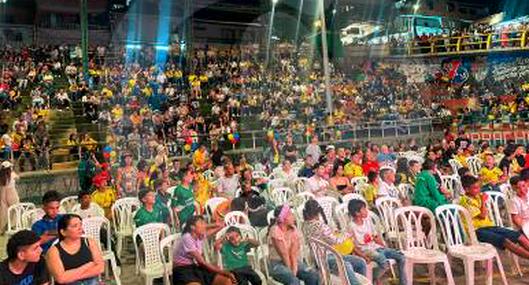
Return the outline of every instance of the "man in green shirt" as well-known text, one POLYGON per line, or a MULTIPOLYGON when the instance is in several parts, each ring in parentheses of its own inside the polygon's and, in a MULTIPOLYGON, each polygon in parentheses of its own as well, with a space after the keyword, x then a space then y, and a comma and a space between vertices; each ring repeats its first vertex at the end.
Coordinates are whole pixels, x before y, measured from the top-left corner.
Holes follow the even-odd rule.
POLYGON ((142 203, 142 205, 138 210, 134 216, 134 220, 136 227, 151 223, 168 223, 169 217, 169 212, 166 207, 154 202, 156 201, 154 192, 149 190, 143 190, 139 192, 139 198, 142 203))
POLYGON ((215 242, 215 250, 220 252, 222 258, 224 269, 233 273, 237 280, 237 284, 246 285, 250 284, 255 285, 261 285, 261 279, 252 268, 249 263, 247 254, 253 247, 257 247, 259 244, 256 240, 250 239, 242 240, 240 229, 232 225, 225 233, 224 239, 220 239, 215 242))
POLYGON ((195 210, 195 200, 193 190, 192 182, 194 177, 194 172, 191 170, 187 170, 182 179, 182 183, 175 188, 172 196, 171 203, 171 207, 175 212, 175 216, 177 219, 176 224, 183 226, 188 219, 194 214, 195 210))

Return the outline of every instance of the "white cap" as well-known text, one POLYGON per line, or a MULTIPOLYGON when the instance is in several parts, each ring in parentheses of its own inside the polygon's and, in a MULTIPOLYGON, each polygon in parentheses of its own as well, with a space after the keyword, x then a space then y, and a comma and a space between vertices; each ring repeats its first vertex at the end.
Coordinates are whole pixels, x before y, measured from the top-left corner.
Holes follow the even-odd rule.
POLYGON ((7 161, 3 161, 0 165, 0 168, 3 169, 10 168, 12 167, 12 163, 10 161, 6 160, 7 161))

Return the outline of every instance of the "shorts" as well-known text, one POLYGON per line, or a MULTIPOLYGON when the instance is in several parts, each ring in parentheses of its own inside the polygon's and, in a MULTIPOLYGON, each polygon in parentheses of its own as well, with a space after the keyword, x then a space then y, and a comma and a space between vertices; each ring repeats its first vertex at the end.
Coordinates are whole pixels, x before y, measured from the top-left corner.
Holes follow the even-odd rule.
POLYGON ((481 242, 490 243, 495 247, 503 250, 505 247, 504 243, 507 238, 512 242, 517 243, 521 234, 519 231, 516 231, 505 228, 499 227, 485 227, 476 230, 477 239, 481 242))
POLYGON ((212 284, 216 274, 207 270, 208 269, 195 265, 190 265, 186 266, 178 266, 173 268, 173 274, 172 278, 173 280, 172 285, 178 285, 180 284, 184 285, 190 283, 195 282, 199 283, 203 285, 207 285, 212 284))

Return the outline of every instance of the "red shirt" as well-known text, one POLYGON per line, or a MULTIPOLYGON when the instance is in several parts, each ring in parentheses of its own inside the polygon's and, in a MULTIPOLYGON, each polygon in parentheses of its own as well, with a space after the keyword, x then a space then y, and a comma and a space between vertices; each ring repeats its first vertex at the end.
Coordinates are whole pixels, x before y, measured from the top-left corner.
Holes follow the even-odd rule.
POLYGON ((368 161, 362 164, 363 173, 367 176, 367 174, 371 171, 373 171, 378 172, 379 168, 379 163, 376 161, 368 161))

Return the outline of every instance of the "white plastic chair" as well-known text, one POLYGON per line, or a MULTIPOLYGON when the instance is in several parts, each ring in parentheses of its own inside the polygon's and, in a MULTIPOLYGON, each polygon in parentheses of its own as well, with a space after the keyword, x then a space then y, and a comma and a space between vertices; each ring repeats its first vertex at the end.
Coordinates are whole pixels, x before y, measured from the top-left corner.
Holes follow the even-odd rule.
MULTIPOLYGON (((111 246, 111 234, 110 227, 111 229, 110 221, 104 217, 91 217, 83 220, 82 224, 83 226, 84 234, 88 237, 92 238, 98 245, 101 250, 104 261, 109 261, 112 269, 114 279, 118 285, 122 284, 121 283, 120 276, 121 269, 117 266, 117 261, 111 246), (106 234, 106 248, 101 243, 101 230, 105 228, 106 234)), ((108 278, 108 271, 105 269, 107 278, 108 278)))
MULTIPOLYGON (((320 240, 313 238, 309 238, 308 241, 309 246, 313 254, 319 269, 322 280, 322 285, 343 284, 351 284, 345 268, 345 263, 341 254, 336 251, 333 247, 320 240), (337 274, 333 274, 330 268, 328 260, 328 256, 333 256, 336 262, 338 271, 337 274)), ((372 284, 369 280, 363 276, 359 274, 355 274, 360 284, 372 284)))
POLYGON ((365 176, 361 176, 359 177, 355 177, 351 178, 351 183, 353 186, 356 193, 361 194, 362 192, 362 187, 367 184, 368 184, 368 178, 365 176))
POLYGON ((133 238, 136 255, 136 267, 140 274, 144 276, 146 285, 152 285, 155 278, 161 278, 165 276, 165 269, 161 252, 160 251, 160 244, 162 238, 169 236, 170 232, 169 226, 167 224, 159 223, 151 223, 138 227, 133 234, 133 238), (141 243, 143 256, 140 256, 140 241, 138 237, 141 239, 141 243))
POLYGON ((456 175, 442 175, 441 177, 442 185, 451 193, 454 198, 458 198, 462 194, 462 188, 460 184, 460 178, 456 175))
POLYGON ((122 251, 124 239, 128 237, 132 237, 133 233, 134 222, 133 217, 133 213, 141 206, 141 202, 137 198, 132 197, 122 198, 117 200, 112 207, 112 222, 115 234, 117 238, 116 251, 119 257, 122 251))
POLYGON ((504 285, 508 284, 503 268, 502 264, 497 251, 491 244, 484 243, 480 243, 477 239, 470 215, 466 209, 459 205, 451 204, 437 207, 435 211, 436 218, 440 225, 442 235, 448 251, 448 255, 463 260, 465 271, 467 285, 473 285, 475 281, 474 264, 477 261, 487 261, 487 284, 491 285, 493 276, 493 261, 496 260, 502 280, 504 285), (467 227, 463 233, 464 224, 467 227))
POLYGON ((342 197, 342 204, 348 204, 349 201, 355 199, 363 201, 367 204, 367 203, 364 196, 356 193, 348 193, 342 197))
POLYGON ((335 228, 336 224, 334 220, 334 210, 339 204, 338 200, 337 199, 333 197, 325 196, 326 197, 322 197, 316 198, 316 200, 323 209, 323 211, 327 220, 328 224, 331 228, 335 228))
POLYGON ((306 183, 308 179, 308 178, 303 177, 299 177, 295 179, 293 185, 294 189, 293 190, 297 193, 301 193, 305 192, 306 188, 306 183))
MULTIPOLYGON (((494 225, 500 227, 505 227, 514 230, 509 208, 509 201, 504 193, 492 191, 488 191, 484 193, 486 193, 489 197, 486 204, 489 216, 494 225), (506 206, 502 216, 502 204, 506 206)), ((513 261, 515 269, 517 273, 521 276, 523 276, 520 266, 518 256, 513 254, 508 251, 509 259, 513 261)))
POLYGON ((430 277, 430 281, 436 285, 435 264, 443 263, 449 285, 455 285, 447 255, 439 250, 437 239, 436 222, 433 214, 426 208, 414 206, 400 208, 395 210, 395 214, 398 225, 404 229, 404 235, 399 237, 399 246, 406 258, 406 273, 408 285, 412 285, 413 281, 413 268, 415 264, 427 264, 429 269, 430 277), (424 231, 422 222, 424 218, 429 218, 430 229, 427 237, 424 231))
POLYGON ((296 208, 300 206, 305 204, 305 202, 311 199, 315 199, 316 198, 314 194, 310 192, 299 192, 292 197, 290 198, 289 203, 292 207, 296 208))
POLYGON ((386 237, 390 242, 398 242, 399 230, 396 221, 394 213, 395 209, 402 207, 400 200, 395 198, 389 197, 381 197, 375 200, 375 204, 379 214, 380 214, 385 231, 386 237))
POLYGON ((480 158, 473 156, 468 158, 467 157, 467 162, 470 171, 473 176, 479 177, 480 171, 482 166, 482 162, 480 158))
POLYGON ((12 205, 8 207, 7 214, 7 226, 6 235, 10 236, 23 229, 27 229, 27 224, 24 222, 23 215, 25 212, 36 209, 36 206, 32 203, 18 203, 12 205))
POLYGON ((77 203, 78 205, 78 196, 67 196, 60 201, 60 212, 63 213, 72 213, 72 209, 77 203))
POLYGON ((268 176, 265 171, 259 170, 254 170, 252 173, 252 177, 255 178, 268 178, 268 176))
POLYGON ((177 242, 181 237, 180 233, 176 234, 172 234, 168 236, 163 238, 160 242, 160 254, 161 254, 164 273, 164 285, 171 285, 172 281, 169 276, 172 276, 173 266, 172 267, 173 256, 173 251, 175 246, 177 242))
POLYGON ((208 222, 210 223, 212 222, 212 218, 216 208, 222 203, 227 201, 229 200, 223 197, 214 197, 209 199, 208 199, 205 204, 205 215, 208 222))
POLYGON ((37 221, 43 218, 45 214, 44 210, 40 208, 36 208, 23 212, 22 215, 22 219, 23 227, 27 229, 31 229, 32 225, 37 221))
MULTIPOLYGON (((90 205, 91 208, 95 208, 97 213, 99 217, 103 217, 105 216, 104 211, 97 203, 91 202, 90 205)), ((76 214, 80 213, 81 209, 80 208, 81 205, 80 204, 75 204, 71 210, 72 213, 76 213, 76 214)))
MULTIPOLYGON (((244 240, 244 238, 250 238, 259 241, 259 236, 257 230, 250 225, 239 224, 233 226, 236 227, 241 231, 241 236, 244 240)), ((251 259, 251 264, 254 269, 261 270, 261 263, 266 266, 266 262, 261 255, 261 252, 259 247, 251 250, 248 255, 251 259)), ((228 226, 221 229, 216 235, 215 239, 218 240, 224 236, 226 232, 231 226, 228 226)), ((223 262, 221 257, 220 252, 217 252, 217 258, 218 256, 217 262, 219 267, 223 268, 223 262)))
POLYGON ((224 219, 226 226, 232 226, 242 224, 250 225, 250 222, 248 217, 244 212, 238 211, 232 211, 228 213, 227 213, 224 219))
POLYGON ((270 179, 268 183, 268 188, 269 192, 275 188, 284 187, 287 182, 286 180, 282 179, 270 179))
POLYGON ((414 200, 413 199, 415 188, 413 185, 405 183, 402 183, 398 185, 399 196, 402 198, 408 199, 410 201, 414 200))
POLYGON ((294 191, 291 189, 287 187, 279 187, 270 191, 270 200, 275 204, 273 205, 279 206, 288 203, 288 202, 294 195, 294 191))
POLYGON ((450 165, 453 171, 454 176, 455 175, 458 175, 458 170, 463 167, 460 162, 454 159, 450 159, 449 162, 450 165))

